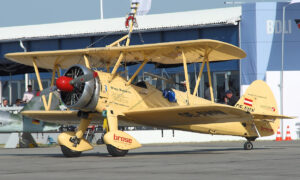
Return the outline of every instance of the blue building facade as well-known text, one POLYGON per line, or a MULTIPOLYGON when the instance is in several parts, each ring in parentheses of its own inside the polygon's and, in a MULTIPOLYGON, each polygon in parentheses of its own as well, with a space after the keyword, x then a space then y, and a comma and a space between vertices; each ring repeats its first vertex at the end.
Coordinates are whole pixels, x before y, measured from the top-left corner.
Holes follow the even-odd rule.
MULTIPOLYGON (((132 45, 155 43, 177 41, 201 39, 210 39, 219 40, 239 46, 239 24, 235 25, 217 25, 209 27, 192 27, 169 30, 159 29, 155 31, 146 31, 133 33, 131 40, 132 45)), ((125 34, 113 34, 102 36, 92 35, 88 36, 86 35, 74 37, 53 38, 49 38, 34 40, 23 40, 22 42, 27 51, 62 50, 71 49, 76 49, 90 47, 103 47, 115 41, 125 34)), ((211 63, 212 76, 214 77, 214 86, 216 90, 215 94, 219 102, 223 92, 231 86, 236 90, 237 96, 239 92, 239 61, 237 60, 223 62, 211 63)), ((22 95, 25 90, 25 74, 14 75, 21 72, 22 68, 7 75, 0 77, 2 92, 1 91, 2 98, 9 98, 12 103, 18 98, 22 98, 22 95)), ((150 64, 145 67, 143 72, 147 71, 157 74, 169 76, 179 81, 184 79, 183 70, 183 66, 168 68, 157 68, 150 64)), ((2 61, 4 65, 7 64, 7 69, 14 66, 3 57, 7 53, 24 51, 21 47, 19 41, 1 42, 0 40, 0 61, 2 61)), ((190 64, 188 67, 192 88, 194 88, 195 80, 195 76, 198 74, 201 64, 190 64)), ((49 86, 50 84, 51 73, 44 72, 40 74, 45 87, 49 86)), ((34 89, 38 89, 36 78, 34 73, 28 73, 29 84, 32 84, 34 89)), ((130 76, 137 67, 136 65, 127 67, 128 73, 130 76)), ((144 77, 141 71, 139 79, 149 80, 153 84, 151 77, 144 77)), ((204 82, 201 82, 202 87, 199 91, 199 95, 203 95, 204 82)), ((160 82, 160 88, 165 88, 168 86, 160 82)), ((204 77, 205 81, 207 81, 207 77, 204 77)))

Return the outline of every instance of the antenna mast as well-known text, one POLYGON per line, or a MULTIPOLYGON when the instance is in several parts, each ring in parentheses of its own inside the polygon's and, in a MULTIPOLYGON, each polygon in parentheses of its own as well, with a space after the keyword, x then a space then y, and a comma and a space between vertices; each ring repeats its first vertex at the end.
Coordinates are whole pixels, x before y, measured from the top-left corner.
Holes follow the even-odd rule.
POLYGON ((128 34, 119 39, 106 47, 111 47, 119 45, 119 43, 126 39, 126 43, 125 46, 129 46, 130 42, 131 35, 134 26, 137 27, 136 16, 137 11, 139 4, 139 2, 132 2, 131 5, 131 11, 128 15, 125 22, 125 27, 129 29, 128 34))

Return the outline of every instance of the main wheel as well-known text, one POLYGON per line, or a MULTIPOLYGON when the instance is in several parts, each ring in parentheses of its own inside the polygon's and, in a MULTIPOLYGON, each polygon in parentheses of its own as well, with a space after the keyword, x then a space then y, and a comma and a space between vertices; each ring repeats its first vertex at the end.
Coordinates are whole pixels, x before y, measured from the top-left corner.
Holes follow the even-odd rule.
POLYGON ((61 145, 61 150, 64 156, 67 157, 79 157, 80 156, 82 152, 78 151, 74 151, 70 149, 65 146, 61 145))
POLYGON ((115 157, 119 157, 124 156, 128 153, 128 150, 122 150, 115 147, 111 145, 107 144, 107 146, 106 144, 108 152, 111 156, 115 157))
POLYGON ((244 150, 252 150, 253 149, 253 145, 250 141, 246 141, 248 142, 245 142, 244 146, 244 150))

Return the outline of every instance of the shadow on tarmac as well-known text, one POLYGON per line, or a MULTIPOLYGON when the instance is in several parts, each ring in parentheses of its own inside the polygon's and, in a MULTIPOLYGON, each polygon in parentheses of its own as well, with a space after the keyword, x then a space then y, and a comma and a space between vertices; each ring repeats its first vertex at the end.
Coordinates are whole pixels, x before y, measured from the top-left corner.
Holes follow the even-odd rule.
MULTIPOLYGON (((149 152, 151 151, 145 152, 130 152, 124 157, 141 156, 150 156, 165 155, 163 156, 172 155, 191 155, 200 154, 198 155, 205 154, 226 154, 230 152, 238 151, 242 152, 246 152, 247 151, 242 148, 220 148, 216 149, 201 149, 177 151, 155 151, 149 152)), ((20 154, 16 153, 8 153, 0 154, 0 156, 8 156, 29 157, 45 157, 60 158, 64 157, 62 153, 56 154, 58 153, 52 154, 51 152, 47 154, 43 153, 44 154, 36 153, 37 154, 31 153, 27 153, 21 154, 21 151, 20 154)), ((89 152, 85 152, 79 157, 87 157, 91 156, 98 157, 96 156, 103 157, 111 157, 107 152, 107 151, 103 152, 89 152)), ((255 148, 252 150, 247 152, 249 152, 259 150, 273 149, 268 147, 269 148, 255 148)))

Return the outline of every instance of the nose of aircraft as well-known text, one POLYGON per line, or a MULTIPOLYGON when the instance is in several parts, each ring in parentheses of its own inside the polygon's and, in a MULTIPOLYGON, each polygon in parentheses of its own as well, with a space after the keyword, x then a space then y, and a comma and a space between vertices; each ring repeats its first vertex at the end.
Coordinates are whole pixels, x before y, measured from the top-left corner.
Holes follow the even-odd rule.
POLYGON ((73 78, 65 76, 63 76, 59 77, 56 81, 56 85, 59 90, 66 92, 72 92, 74 88, 74 86, 70 83, 73 79, 73 78))
POLYGON ((74 84, 78 84, 84 83, 91 80, 92 79, 97 77, 98 75, 97 71, 92 73, 86 74, 78 77, 74 79, 70 77, 66 76, 62 76, 57 79, 56 82, 56 87, 60 90, 66 92, 72 92, 74 88, 74 84))

